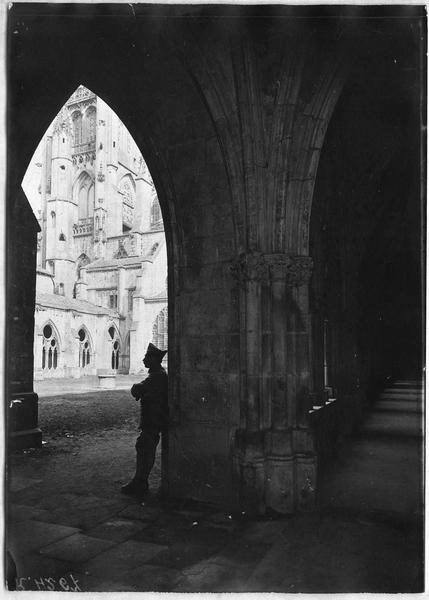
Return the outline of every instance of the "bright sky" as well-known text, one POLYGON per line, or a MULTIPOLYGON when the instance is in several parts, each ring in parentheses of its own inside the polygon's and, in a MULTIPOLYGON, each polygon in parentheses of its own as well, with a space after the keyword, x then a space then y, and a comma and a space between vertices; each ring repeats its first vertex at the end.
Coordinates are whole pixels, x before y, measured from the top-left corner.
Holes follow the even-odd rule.
POLYGON ((39 192, 39 188, 41 181, 41 173, 42 169, 41 167, 42 159, 43 139, 48 132, 51 126, 50 126, 44 135, 34 153, 26 172, 22 182, 22 187, 25 193, 34 213, 37 219, 39 216, 39 211, 41 208, 41 196, 39 192))

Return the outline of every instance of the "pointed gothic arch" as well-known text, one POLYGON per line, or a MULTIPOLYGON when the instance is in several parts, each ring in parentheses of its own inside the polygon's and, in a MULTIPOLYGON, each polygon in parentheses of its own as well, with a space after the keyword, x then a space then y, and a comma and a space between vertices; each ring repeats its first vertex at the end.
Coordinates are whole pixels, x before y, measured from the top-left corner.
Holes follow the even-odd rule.
POLYGON ((40 329, 42 334, 41 364, 38 366, 44 371, 53 372, 58 368, 59 364, 61 344, 60 343, 60 338, 57 327, 56 327, 51 319, 48 319, 40 329))
POLYGON ((130 331, 126 334, 123 346, 122 353, 120 357, 120 368, 122 373, 128 373, 130 368, 130 345, 131 337, 130 331))
POLYGON ((72 114, 71 118, 73 127, 73 146, 76 147, 80 146, 82 143, 82 114, 80 110, 75 110, 72 114))
POLYGON ((52 327, 53 332, 56 337, 58 341, 60 346, 62 346, 63 341, 62 337, 59 332, 59 330, 55 323, 53 319, 49 317, 45 320, 41 326, 37 328, 36 332, 39 336, 43 334, 43 329, 48 325, 52 327))
POLYGON ((82 324, 77 331, 77 338, 79 346, 78 359, 78 367, 83 370, 91 365, 92 367, 94 348, 91 335, 86 325, 82 324))
POLYGON ((153 324, 152 331, 152 343, 157 347, 162 350, 168 349, 168 306, 162 309, 158 314, 153 324))
POLYGON ((120 366, 120 360, 122 347, 121 340, 121 336, 118 328, 115 323, 112 322, 108 324, 107 331, 107 336, 108 342, 110 346, 110 368, 114 371, 118 371, 120 366))
MULTIPOLYGON (((297 240, 305 230, 300 225, 308 220, 311 190, 306 163, 318 166, 313 153, 317 154, 318 147, 323 141, 318 133, 313 136, 310 123, 326 121, 326 114, 318 109, 321 103, 313 101, 312 88, 317 82, 317 70, 322 73, 322 66, 318 52, 312 52, 312 47, 303 45, 303 52, 297 44, 291 44, 292 52, 284 52, 285 60, 289 61, 284 67, 270 73, 269 67, 272 56, 281 56, 282 47, 276 47, 277 42, 286 43, 283 35, 275 37, 267 32, 267 51, 253 43, 251 32, 246 32, 247 37, 242 40, 238 34, 235 45, 223 44, 223 38, 218 42, 208 35, 210 28, 180 33, 175 40, 170 38, 168 50, 160 45, 157 39, 164 41, 158 30, 152 38, 150 30, 137 30, 137 35, 147 34, 147 46, 153 50, 150 60, 142 60, 139 77, 131 77, 132 84, 128 84, 126 71, 122 79, 123 85, 118 86, 97 67, 103 59, 102 48, 98 49, 96 44, 90 45, 91 31, 83 28, 81 23, 73 26, 72 19, 67 19, 68 34, 75 44, 85 43, 92 52, 77 54, 76 70, 81 67, 83 77, 88 77, 93 89, 98 86, 100 93, 118 106, 117 114, 128 115, 129 130, 138 132, 137 140, 142 150, 150 149, 145 155, 148 159, 154 181, 159 183, 157 187, 166 223, 167 242, 172 241, 169 252, 172 266, 169 284, 172 299, 175 303, 175 310, 170 310, 170 316, 176 320, 173 336, 174 348, 177 358, 177 378, 181 376, 186 367, 185 360, 179 362, 180 356, 195 356, 195 361, 201 361, 194 351, 200 340, 186 339, 185 334, 192 325, 196 331, 195 320, 191 322, 192 310, 185 310, 191 305, 186 297, 186 303, 181 292, 184 288, 192 290, 194 304, 203 305, 205 297, 196 289, 214 273, 214 266, 206 267, 211 257, 219 257, 219 267, 225 282, 223 289, 230 306, 246 305, 236 297, 243 296, 242 288, 250 288, 260 285, 254 279, 265 269, 279 278, 274 285, 279 289, 282 274, 292 272, 291 280, 299 281, 299 266, 273 262, 279 257, 270 253, 277 251, 275 235, 284 242, 286 251, 296 254, 304 254, 306 242, 297 240), (193 239, 192 224, 187 219, 192 210, 199 211, 197 199, 206 198, 206 206, 213 205, 215 209, 224 208, 222 200, 226 195, 236 209, 232 216, 237 243, 230 253, 231 240, 227 217, 223 223, 224 234, 220 241, 213 234, 210 241, 207 231, 210 227, 218 236, 220 228, 216 229, 211 211, 199 212, 197 221, 200 240, 193 239), (267 111, 272 106, 273 112, 267 113, 267 119, 274 124, 277 120, 276 113, 285 110, 285 117, 276 128, 280 156, 264 156, 267 147, 262 142, 267 121, 263 116, 266 104, 267 111), (233 253, 242 254, 243 261, 233 264, 240 286, 232 303, 230 295, 232 286, 229 264, 233 253), (258 216, 258 208, 262 214, 267 205, 273 205, 276 197, 281 199, 271 217, 270 222, 258 216), (193 143, 190 134, 190 125, 204 133, 204 142, 193 143), (157 77, 155 86, 147 86, 147 82, 161 65, 166 75, 163 79, 157 77), (189 143, 189 151, 194 150, 190 167, 183 152, 183 140, 189 143), (267 254, 270 263, 264 265, 252 251, 259 249, 267 254), (259 247, 263 232, 258 232, 259 222, 265 231, 273 231, 272 240, 264 236, 263 247, 259 247), (296 199, 297 204, 303 202, 301 215, 291 203, 289 212, 283 204, 296 199), (300 140, 308 140, 311 153, 299 147, 300 140), (135 95, 139 96, 139 111, 135 110, 135 95), (189 119, 182 119, 183 107, 188 111, 189 119), (306 58, 315 67, 309 74, 306 58), (216 187, 212 196, 206 192, 208 187, 216 187), (163 64, 153 57, 158 50, 163 64), (285 179, 290 183, 287 191, 282 184, 285 179), (291 227, 291 235, 285 236, 285 229, 291 227), (222 173, 223 161, 227 172, 227 177, 222 173), (264 171, 268 174, 266 184, 262 176, 264 171), (314 105, 316 111, 303 110, 314 105), (259 73, 264 73, 264 81, 260 80, 259 73), (180 105, 180 116, 174 109, 180 105), (221 150, 216 151, 216 144, 221 145, 221 150), (204 162, 198 156, 205 153, 204 162), (215 178, 217 186, 210 186, 215 178), (161 189, 168 192, 161 197, 161 189), (294 169, 294 163, 303 169, 294 169), (250 136, 251 130, 259 135, 250 136), (174 73, 175 77, 168 77, 169 73, 174 73), (246 139, 242 139, 242 134, 246 134, 246 139), (273 179, 272 174, 280 176, 273 179), (211 167, 205 167, 210 161, 211 167), (170 210, 168 222, 166 216, 170 210), (284 155, 288 160, 281 160, 284 155), (177 100, 173 97, 176 91, 177 100), (249 48, 252 54, 247 54, 249 48), (286 163, 289 169, 284 169, 286 163)), ((253 364, 261 348, 260 340, 253 336, 259 325, 257 317, 263 313, 254 308, 256 303, 249 301, 249 319, 255 314, 255 321, 248 323, 244 314, 239 309, 231 316, 225 306, 225 318, 217 321, 227 322, 228 327, 235 327, 240 320, 252 330, 252 335, 243 334, 238 346, 237 338, 229 347, 234 348, 233 358, 230 362, 239 381, 232 389, 231 397, 238 398, 243 410, 238 424, 231 420, 231 428, 222 436, 216 432, 216 439, 233 439, 235 426, 241 427, 239 440, 243 440, 243 446, 236 448, 226 442, 222 444, 229 457, 237 455, 232 453, 236 450, 246 456, 247 425, 250 421, 251 432, 267 425, 257 419, 270 415, 271 405, 258 403, 264 401, 260 393, 260 378, 253 387, 252 382, 257 380, 250 371, 247 380, 247 363, 253 364), (243 357, 238 368, 235 359, 236 353, 243 357)), ((66 54, 59 46, 58 56, 53 53, 51 60, 58 77, 54 82, 44 60, 40 68, 35 64, 35 72, 31 74, 34 81, 33 88, 29 80, 21 93, 17 83, 11 81, 12 93, 27 103, 17 101, 11 108, 11 139, 16 157, 19 142, 25 157, 26 148, 31 146, 33 132, 37 134, 37 119, 36 100, 40 95, 40 87, 46 90, 46 105, 55 110, 56 103, 62 96, 61 90, 67 87, 70 75, 64 67, 66 54), (24 131, 29 123, 29 132, 24 131)), ((214 483, 208 488, 203 488, 202 495, 211 493, 210 488, 214 487, 220 498, 230 501, 231 497, 221 488, 224 481, 228 490, 237 490, 237 494, 243 494, 250 502, 265 499, 274 503, 273 508, 281 508, 284 501, 278 494, 276 488, 268 485, 270 479, 284 481, 284 460, 275 477, 258 478, 260 464, 243 465, 243 471, 250 474, 242 488, 240 480, 234 482, 238 485, 229 485, 228 472, 228 459, 223 460, 223 448, 213 443, 209 450, 219 450, 219 459, 216 463, 216 468, 209 469, 210 461, 201 456, 201 464, 207 467, 207 481, 214 483), (254 481, 266 481, 260 489, 254 490, 249 485, 254 474, 254 481), (215 477, 220 469, 221 477, 215 477)), ((171 491, 184 495, 192 486, 192 472, 189 476, 189 484, 184 485, 173 477, 184 463, 186 445, 185 438, 190 440, 189 451, 193 445, 200 454, 204 450, 193 432, 203 430, 202 424, 197 427, 191 423, 187 429, 186 418, 176 428, 171 454, 175 461, 171 466, 171 491)), ((104 26, 111 37, 112 48, 117 52, 111 52, 114 66, 128 65, 129 73, 136 65, 129 60, 130 46, 122 39, 117 39, 114 27, 96 19, 97 26, 105 33, 104 26)), ((20 183, 15 181, 19 173, 19 160, 8 166, 11 183, 11 190, 8 216, 11 220, 12 239, 20 229, 18 211, 13 208, 14 202, 18 202, 16 193, 20 183)), ((298 492, 307 471, 312 477, 312 465, 307 465, 302 454, 293 454, 287 457, 287 464, 293 464, 290 475, 291 489, 298 492)), ((298 410, 294 377, 289 377, 287 389, 288 417, 295 417, 298 410)), ((171 387, 175 394, 172 410, 190 409, 184 394, 180 391, 176 378, 171 387)), ((305 356, 299 361, 289 364, 290 372, 299 376, 308 372, 305 356)), ((208 362, 216 365, 219 346, 215 343, 209 348, 202 339, 208 362)), ((341 48, 336 53, 336 44, 339 37, 336 29, 335 38, 328 31, 327 39, 332 55, 337 56, 346 54, 341 48)), ((295 347, 306 346, 304 342, 299 344, 292 338, 288 359, 295 361, 295 347)), ((16 291, 11 285, 12 305, 23 289, 17 286, 16 291)), ((326 91, 326 104, 330 103, 331 87, 328 82, 322 86, 326 91)), ((295 429, 292 422, 291 444, 295 442, 295 433, 300 437, 303 431, 295 429)), ((268 384, 277 384, 271 377, 272 370, 269 365, 266 372, 268 384)), ((9 371, 10 380, 20 379, 14 375, 19 371, 19 367, 9 371)), ((221 398, 221 388, 214 385, 214 396, 221 398)), ((276 333, 281 342, 288 337, 281 331, 276 333)), ((46 54, 52 51, 52 41, 48 39, 46 54)), ((25 37, 15 36, 25 49, 25 37)), ((283 303, 279 308, 279 321, 283 319, 283 303)), ((216 334, 222 329, 217 323, 213 329, 216 334)), ((281 402, 275 402, 272 407, 276 412, 281 402)), ((18 329, 23 326, 18 320, 13 326, 18 329)), ((225 422, 229 423, 230 414, 225 412, 225 422)), ((133 51, 139 61, 138 48, 133 51)), ((315 43, 319 44, 318 36, 313 36, 315 43)), ((220 292, 218 306, 221 306, 222 298, 220 292)), ((19 268, 14 271, 22 277, 19 268)), ((360 46, 354 43, 353 51, 360 46)), ((15 23, 20 14, 15 13, 15 23)), ((283 348, 279 342, 275 348, 283 348)), ((64 49, 70 47, 64 42, 64 49)), ((268 465, 271 458, 266 456, 268 465)), ((279 397, 284 398, 283 391, 279 397)), ((228 343, 233 341, 228 337, 228 343)), ((264 293, 266 288, 261 286, 264 293)))
POLYGON ((158 229, 161 227, 163 222, 161 209, 158 198, 157 194, 155 193, 152 199, 150 209, 150 224, 152 229, 158 229))
MULTIPOLYGON (((85 160, 81 163, 78 155, 78 159, 73 158, 73 164, 78 166, 79 172, 72 186, 72 198, 78 205, 79 195, 79 191, 81 195, 80 201, 81 207, 85 208, 85 204, 81 199, 85 197, 84 190, 90 192, 91 185, 90 181, 94 182, 94 173, 90 165, 85 160)), ((114 324, 114 339, 111 344, 110 366, 115 370, 120 370, 124 369, 124 361, 127 357, 123 355, 123 351, 126 350, 120 333, 118 327, 114 324)), ((169 177, 168 170, 163 173, 163 168, 160 164, 158 176, 159 185, 164 189, 163 197, 171 199, 171 193, 166 190, 173 190, 169 177)), ((97 181, 104 181, 106 164, 97 165, 97 181)), ((80 211, 79 217, 83 219, 89 219, 87 215, 90 211, 86 204, 86 210, 80 211)), ((149 169, 145 166, 144 171, 145 177, 150 179, 149 169)), ((131 182, 134 195, 136 191, 136 184, 133 178, 131 182)), ((139 172, 139 168, 143 171, 140 164, 136 163, 132 166, 139 172)), ((104 222, 105 216, 104 214, 99 217, 99 225, 104 222)), ((83 230, 73 226, 73 234, 83 230)), ((151 146, 152 155, 155 156, 156 150, 151 146)), ((145 147, 145 152, 148 152, 148 145, 149 141, 147 141, 145 147)), ((91 354, 90 359, 90 364, 94 367, 91 354)), ((83 133, 81 130, 81 137, 79 141, 82 141, 83 133)), ((91 223, 81 224, 89 227, 91 223)), ((78 152, 82 153, 84 151, 81 147, 78 152)), ((136 198, 136 203, 142 200, 136 198)), ((57 222, 59 219, 59 213, 57 213, 57 222)), ((142 145, 140 140, 138 147, 142 145)), ((87 361, 85 361, 85 369, 87 365, 87 361)), ((147 211, 145 217, 147 220, 147 211)), ((70 239, 71 235, 66 238, 70 239)), ((141 362, 139 366, 141 369, 141 362)))
POLYGON ((78 219, 87 219, 93 216, 94 208, 94 176, 86 169, 80 172, 76 177, 73 187, 73 198, 78 207, 78 219))
POLYGON ((94 105, 90 105, 85 111, 83 119, 83 143, 90 144, 95 142, 96 136, 96 108, 94 105))
POLYGON ((80 279, 81 275, 81 269, 87 265, 91 262, 90 258, 84 253, 82 253, 78 258, 76 262, 76 275, 78 280, 80 279))
POLYGON ((118 185, 118 191, 122 198, 122 216, 123 230, 128 230, 132 228, 134 223, 134 215, 136 200, 136 185, 133 177, 128 173, 123 176, 118 185))

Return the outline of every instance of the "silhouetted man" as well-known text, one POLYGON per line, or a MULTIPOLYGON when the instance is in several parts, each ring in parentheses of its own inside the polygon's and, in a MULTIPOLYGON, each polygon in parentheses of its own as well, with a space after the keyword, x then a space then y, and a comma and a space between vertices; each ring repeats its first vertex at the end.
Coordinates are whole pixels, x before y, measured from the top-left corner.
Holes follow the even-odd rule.
POLYGON ((148 377, 143 381, 132 386, 131 393, 136 399, 141 401, 141 419, 140 424, 141 432, 136 442, 136 473, 132 480, 121 488, 122 493, 135 496, 140 499, 148 492, 148 478, 154 464, 157 446, 160 438, 160 433, 166 431, 168 419, 168 378, 165 369, 161 366, 161 362, 167 351, 160 350, 150 342, 143 360, 145 366, 149 371, 148 377))

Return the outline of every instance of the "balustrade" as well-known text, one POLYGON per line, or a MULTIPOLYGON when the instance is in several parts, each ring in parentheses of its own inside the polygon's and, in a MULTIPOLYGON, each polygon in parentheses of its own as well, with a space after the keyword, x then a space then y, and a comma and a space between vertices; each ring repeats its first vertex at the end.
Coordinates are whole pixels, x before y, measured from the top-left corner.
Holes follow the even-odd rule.
POLYGON ((79 222, 74 224, 73 227, 73 235, 75 236, 92 234, 93 230, 93 219, 94 218, 91 217, 87 218, 79 219, 79 222))

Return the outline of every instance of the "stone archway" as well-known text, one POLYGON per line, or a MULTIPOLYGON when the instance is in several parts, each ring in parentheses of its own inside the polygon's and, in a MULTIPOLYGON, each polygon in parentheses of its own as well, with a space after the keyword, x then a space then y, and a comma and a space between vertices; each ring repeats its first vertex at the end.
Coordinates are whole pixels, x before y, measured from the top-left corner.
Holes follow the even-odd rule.
MULTIPOLYGON (((157 190, 164 219, 169 257, 169 309, 171 396, 170 448, 167 485, 169 493, 259 511, 267 506, 286 513, 300 506, 300 491, 314 470, 315 460, 308 434, 299 415, 305 399, 299 397, 308 368, 308 356, 298 349, 307 333, 299 329, 306 318, 304 287, 309 275, 309 260, 261 217, 256 200, 261 191, 276 227, 282 199, 295 200, 295 180, 315 177, 314 160, 306 159, 308 150, 313 157, 323 141, 323 132, 335 101, 336 61, 328 56, 319 75, 295 57, 278 62, 286 48, 269 29, 258 34, 259 55, 250 50, 252 34, 217 39, 215 47, 223 66, 218 65, 219 80, 209 80, 205 65, 213 50, 210 38, 187 27, 178 28, 169 44, 155 32, 149 32, 144 41, 151 49, 135 94, 140 98, 138 114, 131 106, 128 94, 96 74, 86 81, 87 66, 81 63, 80 77, 119 114, 146 158, 157 190), (251 127, 252 95, 262 112, 257 125, 257 140, 241 132, 237 141, 242 159, 236 162, 228 129, 234 134, 243 120, 251 127), (263 320, 261 297, 275 316, 277 310, 281 327, 273 333, 263 320), (295 145, 279 151, 279 143, 301 127, 305 129, 295 145), (275 115, 271 124, 276 137, 264 137, 263 122, 273 110, 275 115), (317 83, 311 93, 299 83, 304 72, 317 83), (291 188, 284 190, 282 162, 287 159, 290 165, 288 175, 291 188), (281 107, 296 104, 287 129, 282 130, 286 116, 281 107), (301 316, 285 318, 290 295, 301 316), (161 60, 170 75, 159 82, 156 75, 161 60), (258 348, 266 347, 276 366, 266 364, 258 348), (272 93, 278 80, 293 82, 278 94, 272 93), (231 85, 232 79, 246 67, 249 77, 231 85), (269 66, 272 79, 262 83, 259 74, 269 66), (224 97, 229 103, 219 112, 216 97, 224 97), (185 39, 190 46, 185 55, 176 45, 185 39), (155 80, 159 84, 143 91, 143 80, 155 80), (289 340, 287 367, 284 341, 289 340), (270 188, 273 177, 277 187, 270 188)), ((47 83, 56 103, 61 102, 57 84, 47 83)), ((299 43, 311 55, 309 38, 299 43)), ((162 36, 170 34, 171 24, 166 21, 162 36)), ((120 66, 125 57, 119 50, 115 59, 120 66)), ((294 31, 289 42, 296 43, 299 31, 294 31)), ((85 33, 71 29, 79 38, 85 33)), ((90 61, 97 59, 96 47, 90 61)))
MULTIPOLYGON (((219 25, 220 21, 209 12, 194 19, 183 18, 189 9, 175 7, 153 20, 131 19, 131 30, 118 28, 104 15, 102 7, 87 7, 88 14, 98 16, 89 28, 79 19, 57 17, 57 33, 40 43, 39 56, 49 55, 51 67, 58 73, 55 83, 39 64, 29 76, 23 67, 33 46, 23 30, 19 47, 11 43, 11 58, 22 77, 22 90, 11 81, 11 146, 9 172, 10 231, 29 230, 35 239, 36 232, 19 194, 20 162, 15 160, 19 144, 25 149, 40 136, 36 98, 43 92, 44 110, 63 104, 58 89, 69 89, 83 81, 118 113, 145 157, 157 189, 164 220, 169 260, 169 295, 170 449, 165 487, 169 494, 214 502, 223 506, 261 512, 270 508, 282 513, 312 506, 317 459, 305 415, 311 400, 310 320, 307 289, 313 263, 308 254, 308 225, 319 157, 329 121, 339 95, 350 50, 359 47, 352 34, 340 35, 345 26, 340 19, 327 20, 316 31, 311 20, 259 19, 255 28, 249 15, 243 15, 240 27, 219 25), (63 68, 65 48, 81 44, 81 52, 75 59, 73 73, 79 73, 79 81, 72 81, 63 68), (109 40, 110 69, 118 75, 114 82, 93 66, 104 62, 105 43, 95 44, 94 27, 100 40, 109 40)), ((30 390, 32 385, 12 367, 11 378, 30 390)), ((19 7, 13 7, 11 26, 19 28, 19 7)), ((125 21, 130 18, 125 9, 115 8, 125 21)), ((141 7, 139 15, 146 16, 154 9, 141 7)), ((25 303, 32 305, 32 293, 29 289, 25 303)), ((8 236, 11 251, 14 237, 8 236)))
POLYGON ((321 156, 311 216, 310 247, 315 264, 310 291, 310 303, 313 326, 311 365, 315 405, 324 409, 318 410, 319 434, 319 464, 324 466, 338 448, 337 442, 360 425, 363 411, 369 407, 388 378, 418 376, 422 371, 421 337, 422 329, 421 281, 420 276, 421 244, 420 229, 423 219, 419 186, 423 166, 419 159, 420 129, 420 105, 416 45, 412 29, 400 21, 391 28, 395 35, 387 35, 376 41, 369 31, 362 34, 362 43, 369 53, 379 57, 369 69, 365 61, 354 61, 328 130, 321 156), (325 431, 320 427, 327 412, 325 431), (329 411, 325 410, 328 397, 330 401, 329 411), (398 72, 397 63, 403 66, 398 72))

